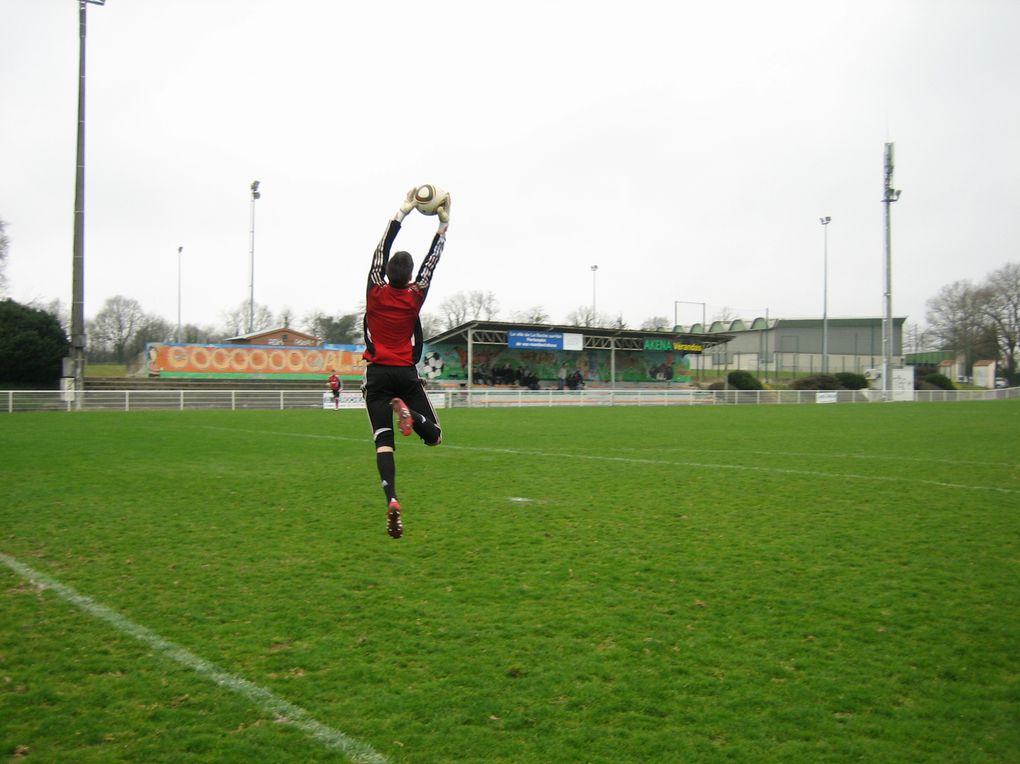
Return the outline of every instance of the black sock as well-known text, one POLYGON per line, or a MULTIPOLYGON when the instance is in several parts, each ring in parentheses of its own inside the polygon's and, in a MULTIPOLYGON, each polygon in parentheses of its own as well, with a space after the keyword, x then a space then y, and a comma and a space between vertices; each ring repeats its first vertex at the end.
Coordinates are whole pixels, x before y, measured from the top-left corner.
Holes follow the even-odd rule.
POLYGON ((377 466, 381 478, 382 486, 388 501, 396 498, 395 483, 395 464, 394 453, 390 451, 377 452, 377 466))
POLYGON ((439 438, 441 434, 441 429, 435 424, 419 413, 411 410, 414 432, 420 436, 426 443, 435 443, 439 438))

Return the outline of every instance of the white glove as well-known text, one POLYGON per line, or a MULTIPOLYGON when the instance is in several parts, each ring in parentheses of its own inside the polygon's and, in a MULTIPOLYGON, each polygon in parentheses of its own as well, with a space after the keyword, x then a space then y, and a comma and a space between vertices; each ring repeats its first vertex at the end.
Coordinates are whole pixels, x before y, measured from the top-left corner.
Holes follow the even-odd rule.
POLYGON ((400 221, 415 208, 415 197, 416 187, 412 187, 407 193, 404 202, 400 205, 397 220, 400 221))
POLYGON ((449 222, 451 203, 451 198, 449 194, 447 194, 446 199, 442 205, 438 208, 437 213, 441 226, 445 228, 449 222))

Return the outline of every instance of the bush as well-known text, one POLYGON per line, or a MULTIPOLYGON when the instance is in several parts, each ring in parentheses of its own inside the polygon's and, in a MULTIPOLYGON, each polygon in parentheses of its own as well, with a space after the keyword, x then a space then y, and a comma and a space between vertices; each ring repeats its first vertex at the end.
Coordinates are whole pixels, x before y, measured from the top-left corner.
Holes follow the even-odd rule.
POLYGON ((938 389, 951 390, 955 390, 957 389, 955 385, 949 378, 944 375, 939 373, 926 375, 922 381, 938 389))
POLYGON ((57 318, 51 314, 10 300, 2 300, 0 304, 0 381, 7 384, 28 385, 43 388, 56 387, 62 372, 62 359, 68 355, 70 344, 57 318))
POLYGON ((864 375, 850 372, 841 372, 834 375, 836 379, 845 389, 852 390, 868 389, 869 385, 867 379, 864 375))
POLYGON ((730 388, 740 390, 759 390, 764 389, 762 383, 749 372, 740 370, 730 372, 727 376, 727 383, 730 388))
POLYGON ((840 390, 844 388, 834 376, 822 374, 801 378, 794 381, 791 385, 791 389, 800 390, 840 390))

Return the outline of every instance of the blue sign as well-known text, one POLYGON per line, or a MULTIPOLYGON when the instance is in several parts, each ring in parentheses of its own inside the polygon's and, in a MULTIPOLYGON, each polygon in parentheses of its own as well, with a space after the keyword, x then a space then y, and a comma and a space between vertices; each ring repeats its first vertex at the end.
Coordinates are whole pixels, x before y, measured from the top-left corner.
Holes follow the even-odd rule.
POLYGON ((522 331, 510 330, 508 334, 508 347, 513 348, 546 349, 563 350, 563 333, 558 333, 535 331, 522 331))

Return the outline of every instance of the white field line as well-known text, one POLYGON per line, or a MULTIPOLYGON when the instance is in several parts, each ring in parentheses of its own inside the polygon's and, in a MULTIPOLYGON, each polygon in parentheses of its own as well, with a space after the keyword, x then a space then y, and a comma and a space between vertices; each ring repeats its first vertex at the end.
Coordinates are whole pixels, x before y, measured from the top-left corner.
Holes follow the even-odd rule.
MULTIPOLYGON (((778 456, 800 458, 806 457, 826 459, 864 460, 922 463, 943 464, 957 466, 973 466, 1007 468, 1015 468, 1017 464, 1011 463, 929 457, 916 457, 886 454, 834 454, 780 451, 739 450, 738 455, 773 456, 778 456)), ((732 450, 714 449, 700 449, 707 452, 715 453, 734 454, 732 450)))
POLYGON ((108 623, 121 632, 135 638, 168 657, 212 681, 219 686, 237 693, 250 701, 263 712, 272 715, 277 722, 294 727, 326 747, 340 752, 359 764, 384 764, 388 760, 369 746, 319 722, 303 709, 276 695, 269 690, 240 677, 230 674, 179 645, 162 637, 145 627, 48 576, 35 570, 10 556, 0 552, 0 562, 26 580, 53 592, 92 616, 108 623))
MULTIPOLYGON (((463 450, 479 453, 499 453, 546 458, 569 459, 650 465, 757 472, 770 474, 877 482, 904 483, 954 489, 996 492, 1007 494, 1020 494, 1020 490, 993 485, 965 484, 900 476, 886 476, 761 466, 757 465, 720 463, 582 454, 523 449, 457 446, 444 442, 440 450, 463 450)), ((202 428, 232 432, 303 438, 372 443, 367 438, 234 428, 207 426, 202 428)))

